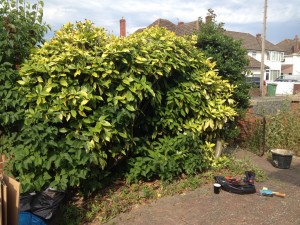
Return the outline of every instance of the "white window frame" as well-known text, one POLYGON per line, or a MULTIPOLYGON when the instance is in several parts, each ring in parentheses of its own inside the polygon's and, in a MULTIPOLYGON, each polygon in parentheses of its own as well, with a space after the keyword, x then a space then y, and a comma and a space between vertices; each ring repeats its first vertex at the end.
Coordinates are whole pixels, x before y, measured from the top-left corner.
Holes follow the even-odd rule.
POLYGON ((272 51, 268 51, 267 54, 267 60, 275 62, 281 62, 284 57, 284 53, 282 52, 272 51))
POLYGON ((286 61, 285 60, 284 52, 280 52, 280 61, 282 62, 286 61))

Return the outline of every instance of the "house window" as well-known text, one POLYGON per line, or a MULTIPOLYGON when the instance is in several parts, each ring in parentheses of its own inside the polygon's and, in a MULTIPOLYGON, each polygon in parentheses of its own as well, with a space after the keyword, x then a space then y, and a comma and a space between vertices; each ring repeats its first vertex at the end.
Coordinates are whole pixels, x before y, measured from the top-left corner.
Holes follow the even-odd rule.
POLYGON ((267 55, 267 60, 271 61, 270 60, 270 52, 268 50, 267 55))
POLYGON ((267 69, 266 72, 266 80, 269 81, 269 78, 270 70, 267 69))
POLYGON ((256 52, 254 50, 252 53, 252 57, 255 58, 256 58, 256 52))
POLYGON ((281 52, 280 55, 280 61, 283 62, 285 61, 284 52, 281 52))
POLYGON ((280 75, 280 71, 278 70, 270 70, 270 80, 273 81, 277 79, 280 75))
POLYGON ((282 52, 273 51, 269 51, 268 53, 267 51, 267 60, 272 61, 278 61, 276 62, 282 61, 283 58, 284 60, 284 53, 282 52))

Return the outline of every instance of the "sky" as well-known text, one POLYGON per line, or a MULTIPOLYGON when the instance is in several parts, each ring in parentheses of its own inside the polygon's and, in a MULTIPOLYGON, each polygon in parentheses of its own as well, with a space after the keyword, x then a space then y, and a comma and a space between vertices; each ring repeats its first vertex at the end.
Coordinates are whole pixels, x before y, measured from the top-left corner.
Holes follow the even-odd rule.
MULTIPOLYGON (((265 0, 153 0, 149 1, 141 0, 44 0, 44 21, 52 27, 52 31, 48 33, 47 38, 49 39, 55 31, 68 22, 76 23, 76 21, 91 20, 97 26, 105 28, 108 32, 116 35, 120 34, 119 22, 122 17, 126 20, 126 30, 128 35, 136 31, 137 29, 146 27, 159 18, 168 20, 176 24, 179 22, 189 22, 197 20, 200 17, 204 19, 207 15, 208 9, 213 9, 217 16, 216 20, 223 23, 226 30, 249 33, 254 35, 263 33, 264 3, 265 0)), ((293 39, 296 35, 300 36, 300 25, 299 0, 268 0, 267 7, 266 40, 276 44, 285 39, 293 39)))

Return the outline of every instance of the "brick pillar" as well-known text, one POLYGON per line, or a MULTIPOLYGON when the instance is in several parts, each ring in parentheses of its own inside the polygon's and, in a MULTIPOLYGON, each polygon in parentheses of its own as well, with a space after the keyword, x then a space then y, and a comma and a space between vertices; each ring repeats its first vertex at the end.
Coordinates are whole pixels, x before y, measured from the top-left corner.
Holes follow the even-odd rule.
POLYGON ((121 20, 120 18, 120 37, 125 37, 126 35, 126 21, 123 17, 121 20))

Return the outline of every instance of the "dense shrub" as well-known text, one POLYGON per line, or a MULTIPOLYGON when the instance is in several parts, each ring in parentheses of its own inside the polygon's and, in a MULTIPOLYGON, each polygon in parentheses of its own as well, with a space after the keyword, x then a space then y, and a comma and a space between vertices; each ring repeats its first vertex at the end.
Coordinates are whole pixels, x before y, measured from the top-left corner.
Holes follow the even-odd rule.
POLYGON ((181 174, 194 175, 210 167, 214 157, 213 148, 214 144, 205 143, 198 137, 193 137, 191 133, 187 134, 179 134, 173 137, 166 136, 155 141, 138 145, 135 154, 137 155, 129 160, 130 170, 127 176, 128 181, 137 181, 141 179, 146 180, 152 180, 157 178, 166 181, 170 181, 181 174))
MULTIPOLYGON (((187 160, 170 172, 158 175, 170 165, 161 163, 160 170, 153 170, 146 178, 157 176, 168 179, 182 171, 190 173, 208 166, 211 159, 209 139, 235 115, 234 102, 231 98, 233 87, 219 76, 214 69, 214 65, 194 46, 195 40, 187 40, 161 28, 151 28, 125 38, 119 38, 109 35, 101 28, 96 27, 88 20, 74 24, 69 23, 62 27, 51 40, 35 51, 23 65, 20 73, 22 77, 18 82, 22 86, 19 91, 26 94, 26 114, 24 126, 19 134, 13 138, 6 139, 5 146, 10 146, 10 151, 5 153, 13 155, 11 162, 11 170, 21 181, 24 191, 32 189, 39 190, 47 185, 64 189, 72 186, 81 187, 86 186, 91 190, 101 184, 101 179, 108 175, 113 167, 126 157, 132 158, 131 165, 135 168, 140 156, 146 156, 152 150, 158 154, 165 154, 166 146, 174 146, 170 155, 172 166, 182 160, 187 160), (184 157, 177 160, 172 158, 179 151, 183 151, 184 157)), ((142 177, 136 173, 131 180, 142 177)))

